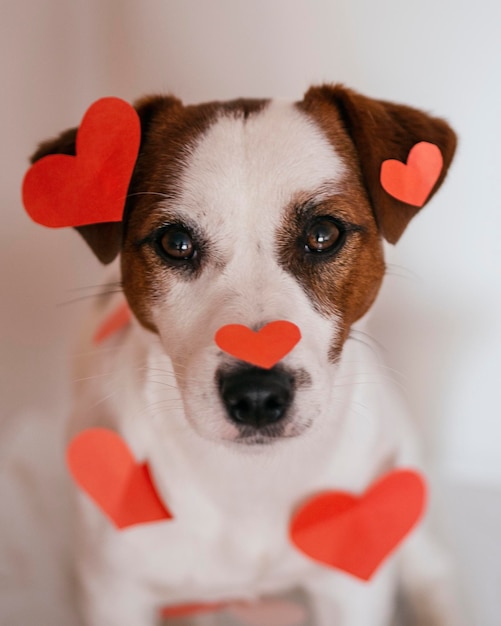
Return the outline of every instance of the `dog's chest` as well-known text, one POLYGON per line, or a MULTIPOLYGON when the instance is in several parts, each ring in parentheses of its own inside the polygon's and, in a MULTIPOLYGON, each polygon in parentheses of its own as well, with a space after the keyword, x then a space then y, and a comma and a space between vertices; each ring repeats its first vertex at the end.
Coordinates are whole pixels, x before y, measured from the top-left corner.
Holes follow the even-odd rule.
MULTIPOLYGON (((149 574, 153 573, 160 587, 177 602, 210 601, 251 598, 288 590, 327 570, 297 550, 290 540, 289 529, 293 513, 308 497, 330 488, 340 488, 358 492, 361 484, 371 479, 364 476, 375 471, 371 461, 361 468, 359 459, 352 453, 353 468, 358 466, 358 474, 344 470, 340 456, 337 463, 331 463, 310 477, 299 462, 296 469, 289 467, 275 473, 271 470, 267 481, 265 471, 258 480, 245 469, 239 475, 237 471, 229 469, 229 477, 222 490, 217 488, 224 463, 213 475, 210 470, 205 472, 207 481, 196 481, 197 472, 204 473, 203 467, 194 462, 192 466, 183 468, 182 478, 163 473, 175 519, 159 530, 158 539, 151 534, 140 552, 146 557, 145 567, 149 574)), ((263 464, 263 460, 256 459, 256 468, 263 464)))
POLYGON ((171 573, 178 582, 178 593, 196 598, 224 598, 225 594, 241 598, 243 591, 251 596, 286 589, 299 582, 308 567, 288 542, 287 529, 278 524, 272 524, 266 516, 261 516, 256 512, 255 517, 245 520, 228 521, 209 537, 204 537, 202 531, 198 535, 190 529, 178 534, 179 561, 184 560, 184 568, 176 567, 171 573), (179 577, 181 568, 183 576, 179 577))
MULTIPOLYGON (((165 601, 176 604, 204 601, 244 600, 288 590, 300 584, 317 566, 295 550, 288 537, 288 514, 283 510, 261 506, 259 501, 249 502, 245 510, 218 510, 192 495, 196 499, 184 506, 173 506, 177 516, 168 523, 138 530, 130 557, 145 579, 151 581, 160 602, 165 601)), ((120 542, 120 537, 115 537, 115 541, 120 542)))

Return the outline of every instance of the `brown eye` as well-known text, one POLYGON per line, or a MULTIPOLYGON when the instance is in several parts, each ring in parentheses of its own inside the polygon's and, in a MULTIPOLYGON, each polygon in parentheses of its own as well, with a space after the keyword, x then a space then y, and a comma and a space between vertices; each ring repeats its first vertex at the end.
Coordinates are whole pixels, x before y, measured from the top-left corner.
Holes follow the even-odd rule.
POLYGON ((170 259, 180 261, 193 259, 195 252, 195 246, 192 238, 189 232, 182 226, 176 225, 170 227, 163 231, 157 242, 159 250, 162 254, 170 259))
POLYGON ((321 217, 309 225, 305 232, 305 247, 306 251, 314 253, 321 253, 331 251, 338 247, 342 244, 344 232, 331 218, 325 217, 321 217))

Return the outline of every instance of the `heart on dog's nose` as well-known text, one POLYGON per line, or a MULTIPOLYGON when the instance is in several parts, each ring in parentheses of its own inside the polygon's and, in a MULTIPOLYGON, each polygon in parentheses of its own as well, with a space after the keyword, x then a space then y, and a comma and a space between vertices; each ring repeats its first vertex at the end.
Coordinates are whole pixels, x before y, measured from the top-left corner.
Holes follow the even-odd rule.
POLYGON ((67 450, 67 463, 74 480, 94 501, 119 530, 137 524, 172 519, 172 515, 159 498, 151 478, 147 463, 138 464, 126 444, 116 432, 101 428, 84 430, 72 440, 67 450))
POLYGON ((238 324, 225 325, 216 332, 215 341, 219 348, 234 357, 251 364, 269 370, 288 354, 302 338, 299 328, 291 322, 283 320, 269 322, 258 331, 254 331, 246 326, 238 324))
POLYGON ((379 566, 391 553, 422 517, 425 508, 426 488, 423 478, 416 472, 409 470, 395 470, 374 483, 360 498, 344 492, 325 492, 315 496, 304 504, 294 515, 290 527, 290 536, 293 544, 309 557, 321 563, 346 572, 367 582, 379 566))
POLYGON ((417 207, 422 207, 425 203, 439 177, 443 167, 443 158, 438 145, 423 141, 414 145, 408 155, 407 164, 393 159, 387 160, 382 163, 380 177, 382 186, 388 194, 401 201, 417 207))
POLYGON ((34 221, 49 227, 75 227, 98 223, 121 221, 127 192, 140 144, 140 122, 135 109, 127 103, 117 98, 103 98, 94 103, 85 114, 76 138, 76 156, 57 154, 48 155, 36 162, 27 172, 23 182, 23 202, 27 212, 34 221))

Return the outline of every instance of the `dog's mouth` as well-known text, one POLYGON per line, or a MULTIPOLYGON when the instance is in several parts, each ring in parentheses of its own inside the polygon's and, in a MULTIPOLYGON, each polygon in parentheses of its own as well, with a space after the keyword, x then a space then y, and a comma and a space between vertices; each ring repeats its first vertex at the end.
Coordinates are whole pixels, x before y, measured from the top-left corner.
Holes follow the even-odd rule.
POLYGON ((238 444, 242 444, 252 446, 263 446, 270 445, 277 442, 298 437, 311 426, 311 421, 303 423, 297 423, 289 418, 286 422, 267 426, 258 430, 251 427, 247 427, 239 428, 239 432, 237 436, 233 441, 238 444))

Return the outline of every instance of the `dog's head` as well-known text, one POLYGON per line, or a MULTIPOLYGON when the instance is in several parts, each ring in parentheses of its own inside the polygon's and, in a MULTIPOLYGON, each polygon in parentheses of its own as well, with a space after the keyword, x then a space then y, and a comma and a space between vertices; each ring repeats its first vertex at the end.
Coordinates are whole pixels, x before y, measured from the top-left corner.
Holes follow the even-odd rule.
MULTIPOLYGON (((136 104, 141 121, 142 139, 122 224, 89 225, 78 229, 102 261, 108 262, 121 252, 123 287, 133 313, 144 327, 157 334, 173 365, 189 422, 205 437, 252 443, 295 436, 331 412, 336 366, 353 323, 366 313, 378 293, 385 270, 381 238, 395 243, 419 208, 395 199, 380 186, 381 163, 388 159, 406 160, 410 148, 422 140, 438 145, 445 163, 429 197, 437 190, 444 178, 455 149, 455 135, 445 122, 411 108, 366 98, 341 86, 311 88, 300 103, 288 104, 260 99, 186 106, 173 97, 149 97, 136 104), (290 320, 299 327, 303 339, 280 364, 268 370, 244 364, 219 350, 214 341, 215 332, 225 324, 241 323, 255 330, 274 320, 290 320)), ((54 141, 42 145, 33 160, 51 153, 75 153, 75 128, 54 141)))

